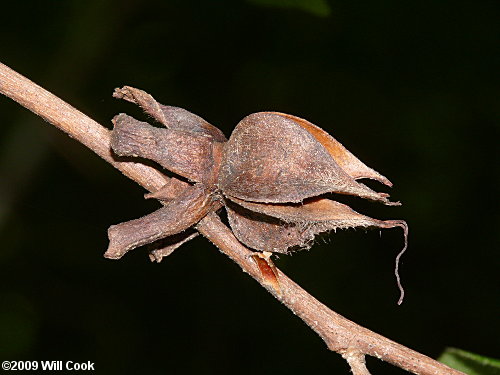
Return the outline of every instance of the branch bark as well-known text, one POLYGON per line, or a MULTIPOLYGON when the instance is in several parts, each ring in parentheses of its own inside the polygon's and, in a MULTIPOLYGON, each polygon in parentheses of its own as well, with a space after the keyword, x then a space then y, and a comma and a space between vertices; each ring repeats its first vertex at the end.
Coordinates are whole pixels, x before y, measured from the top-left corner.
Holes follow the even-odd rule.
POLYGON ((348 363, 350 365, 353 375, 370 375, 370 373, 366 367, 365 356, 364 354, 355 349, 348 349, 342 356, 348 363))
MULTIPOLYGON (((222 223, 217 215, 211 213, 197 224, 196 229, 242 268, 302 320, 323 339, 329 349, 340 354, 347 360, 354 374, 368 374, 364 362, 364 354, 376 357, 415 374, 430 375, 458 375, 463 373, 448 367, 426 356, 388 339, 356 324, 333 311, 317 300, 289 278, 284 273, 276 269, 281 290, 277 290, 263 280, 259 269, 252 256, 253 252, 245 247, 238 241, 229 228, 222 223)), ((110 131, 57 97, 6 66, 0 63, 0 92, 33 112, 86 146, 127 176, 151 192, 157 191, 168 182, 168 178, 156 169, 140 163, 118 161, 113 155, 110 148, 110 131)))

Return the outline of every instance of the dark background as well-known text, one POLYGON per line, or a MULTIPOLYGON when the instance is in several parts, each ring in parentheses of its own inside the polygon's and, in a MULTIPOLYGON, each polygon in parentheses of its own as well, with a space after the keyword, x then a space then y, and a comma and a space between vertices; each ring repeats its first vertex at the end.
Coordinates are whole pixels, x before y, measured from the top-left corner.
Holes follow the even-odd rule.
MULTIPOLYGON (((378 219, 406 219, 410 228, 409 248, 403 259, 401 274, 408 296, 399 308, 392 263, 402 244, 401 230, 341 231, 323 237, 311 250, 277 258, 277 264, 300 285, 336 311, 362 325, 435 358, 447 345, 491 356, 498 356, 499 319, 498 288, 498 199, 499 39, 497 1, 309 1, 302 4, 298 1, 97 1, 23 2, 3 4, 0 31, 0 60, 107 126, 115 113, 126 112, 140 117, 140 111, 111 97, 114 88, 127 84, 149 91, 162 103, 186 108, 221 128, 227 136, 242 117, 253 112, 272 110, 298 115, 326 129, 367 164, 393 180, 392 198, 403 202, 403 207, 389 207, 352 198, 352 207, 378 219)), ((6 97, 0 96, 0 359, 93 361, 99 373, 118 374, 155 373, 190 374, 199 373, 348 374, 348 365, 336 354, 330 353, 314 333, 203 237, 189 243, 159 264, 151 264, 144 248, 133 251, 119 261, 104 260, 108 226, 144 215, 159 205, 142 199, 143 190, 79 144, 6 97)), ((375 374, 403 374, 401 370, 369 358, 369 366, 375 374)))

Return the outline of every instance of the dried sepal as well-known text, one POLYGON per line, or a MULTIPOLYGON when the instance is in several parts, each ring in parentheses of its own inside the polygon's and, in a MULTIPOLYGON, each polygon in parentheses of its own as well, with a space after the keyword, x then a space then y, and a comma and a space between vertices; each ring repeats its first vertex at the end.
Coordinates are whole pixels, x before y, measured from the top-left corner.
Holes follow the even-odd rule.
POLYGON ((249 115, 237 125, 226 145, 219 177, 219 187, 228 195, 252 202, 278 203, 300 202, 308 198, 331 192, 353 195, 390 204, 385 193, 377 193, 366 186, 357 182, 347 172, 342 169, 322 143, 313 136, 308 129, 300 125, 294 119, 275 113, 263 112, 249 115))
POLYGON ((199 182, 213 178, 215 164, 214 155, 214 142, 209 137, 180 130, 157 128, 152 126, 146 122, 139 121, 125 114, 118 114, 113 120, 114 127, 111 138, 111 147, 118 156, 128 156, 141 157, 155 161, 163 167, 194 182, 199 182))
POLYGON ((335 228, 365 227, 375 226, 380 227, 387 227, 383 225, 384 221, 377 220, 358 213, 346 205, 326 198, 310 198, 301 203, 291 204, 265 204, 246 201, 232 197, 228 197, 234 202, 249 210, 277 218, 288 223, 319 223, 328 222, 337 227, 335 228))
POLYGON ((165 185, 158 190, 144 195, 144 198, 149 199, 157 199, 166 202, 176 198, 180 195, 183 191, 191 186, 190 184, 175 177, 171 177, 165 185))
POLYGON ((105 257, 115 259, 121 258, 126 252, 132 249, 181 232, 194 225, 208 213, 214 203, 203 185, 197 184, 186 190, 178 197, 168 202, 165 206, 150 214, 138 219, 111 226, 108 230, 108 236, 110 241, 108 249, 105 254, 105 257))
POLYGON ((202 118, 184 109, 177 107, 163 105, 159 103, 149 94, 142 90, 127 86, 115 89, 113 97, 123 99, 138 105, 149 115, 157 121, 165 126, 165 127, 209 136, 220 143, 227 141, 224 135, 219 129, 212 125, 202 118))
POLYGON ((150 251, 149 256, 151 261, 154 262, 160 263, 164 257, 168 256, 174 252, 174 251, 185 243, 191 240, 200 234, 197 232, 190 233, 186 231, 177 236, 171 236, 166 239, 172 239, 168 244, 150 251))
MULTIPOLYGON (((401 227, 406 228, 406 222, 398 220, 391 220, 385 221, 374 219, 358 213, 345 204, 323 198, 317 198, 309 199, 300 204, 265 204, 245 201, 233 197, 229 197, 236 205, 230 205, 229 221, 231 225, 236 225, 234 229, 240 236, 244 237, 245 226, 251 227, 253 238, 261 237, 260 243, 265 247, 255 248, 255 240, 252 247, 262 251, 270 251, 287 252, 288 248, 296 246, 301 247, 307 247, 316 234, 327 231, 346 228, 371 227, 386 228, 401 227), (266 243, 271 242, 275 245, 266 249, 266 243), (256 221, 264 224, 260 226, 250 223, 256 221), (239 205, 242 209, 237 209, 239 205)), ((242 238, 242 242, 249 242, 247 238, 242 238)))
POLYGON ((125 86, 121 88, 116 88, 113 93, 113 97, 118 99, 122 99, 130 102, 140 106, 146 113, 152 117, 157 121, 167 127, 170 127, 161 108, 159 103, 149 94, 145 91, 128 86, 125 86))
POLYGON ((161 105, 160 103, 160 107, 168 124, 173 128, 184 131, 191 132, 197 134, 202 134, 210 137, 217 142, 225 142, 227 140, 222 131, 209 123, 202 118, 184 109, 178 107, 161 105))

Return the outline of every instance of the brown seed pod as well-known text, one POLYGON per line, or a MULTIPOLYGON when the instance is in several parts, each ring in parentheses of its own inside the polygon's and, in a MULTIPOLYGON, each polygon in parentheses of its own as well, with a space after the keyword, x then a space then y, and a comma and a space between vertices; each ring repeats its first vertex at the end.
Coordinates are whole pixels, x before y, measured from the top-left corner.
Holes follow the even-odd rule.
POLYGON ((219 178, 219 187, 227 196, 255 202, 276 203, 296 203, 308 198, 331 192, 352 195, 392 204, 387 199, 387 194, 376 192, 354 180, 361 178, 372 178, 390 185, 388 180, 362 163, 326 132, 305 120, 293 116, 272 112, 262 112, 247 116, 235 128, 226 146, 219 178))
MULTIPOLYGON (((114 127, 111 139, 111 148, 118 156, 141 157, 155 161, 164 168, 189 180, 172 179, 161 189, 146 196, 163 201, 165 207, 142 218, 113 226, 109 230, 110 246, 105 256, 118 259, 132 248, 168 237, 168 245, 152 253, 151 259, 158 261, 195 236, 184 231, 193 226, 210 212, 216 212, 225 204, 230 225, 236 237, 249 248, 267 253, 274 252, 282 253, 310 247, 315 236, 319 233, 340 228, 369 227, 384 228, 403 227, 405 235, 405 247, 396 259, 396 274, 402 297, 403 293, 397 272, 399 258, 406 248, 407 226, 403 220, 380 221, 358 213, 346 205, 323 197, 325 193, 346 194, 381 202, 387 205, 399 205, 388 200, 388 194, 376 192, 355 180, 366 178, 373 179, 392 187, 389 180, 364 164, 335 139, 320 128, 301 118, 276 112, 262 112, 247 116, 236 127, 228 141, 221 131, 201 118, 183 109, 161 105, 151 95, 127 86, 116 91, 115 96, 138 104, 150 116, 165 127, 157 128, 121 113, 113 119, 114 127)), ((260 263, 271 260, 266 256, 256 260, 265 278, 275 275, 268 285, 279 285, 271 263, 268 267, 260 263)))

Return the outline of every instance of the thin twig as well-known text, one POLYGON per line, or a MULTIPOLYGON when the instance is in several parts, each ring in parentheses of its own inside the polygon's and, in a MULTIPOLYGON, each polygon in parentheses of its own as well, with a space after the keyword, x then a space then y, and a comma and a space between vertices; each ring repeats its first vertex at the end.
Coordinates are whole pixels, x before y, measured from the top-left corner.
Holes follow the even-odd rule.
MULTIPOLYGON (((251 256, 253 253, 239 242, 227 226, 222 223, 217 215, 211 213, 197 224, 196 229, 218 247, 221 251, 232 259, 243 269, 300 318, 324 340, 330 350, 335 351, 345 356, 348 353, 356 353, 348 359, 353 362, 359 374, 360 358, 364 359, 364 355, 371 355, 416 374, 429 375, 454 375, 463 374, 417 352, 403 346, 356 324, 336 313, 317 300, 279 270, 277 270, 280 287, 279 293, 263 280, 259 269, 251 256)), ((14 100, 85 145, 128 177, 150 191, 157 191, 168 181, 167 177, 155 169, 140 163, 117 161, 110 150, 110 131, 60 99, 4 65, 0 63, 0 92, 14 100)))
POLYGON ((353 375, 371 375, 366 366, 365 355, 359 351, 355 349, 350 348, 345 351, 341 356, 347 361, 351 368, 353 375))

